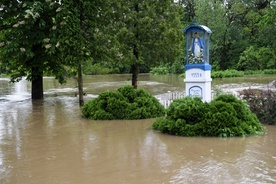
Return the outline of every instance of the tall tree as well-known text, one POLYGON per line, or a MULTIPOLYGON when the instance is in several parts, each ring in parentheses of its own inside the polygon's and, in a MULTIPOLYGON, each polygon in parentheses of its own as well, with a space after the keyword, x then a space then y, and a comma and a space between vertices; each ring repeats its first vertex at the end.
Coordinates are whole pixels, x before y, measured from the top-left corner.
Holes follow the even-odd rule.
POLYGON ((28 0, 24 1, 12 0, 4 0, 1 2, 0 17, 0 28, 2 36, 0 38, 0 46, 1 51, 0 56, 2 63, 1 67, 5 69, 11 77, 11 81, 14 82, 19 81, 25 75, 32 83, 32 99, 43 99, 43 74, 48 73, 53 74, 59 81, 61 83, 65 82, 66 74, 66 67, 67 63, 64 62, 60 56, 59 48, 60 44, 59 39, 56 39, 57 30, 62 26, 62 22, 58 22, 56 18, 60 13, 62 11, 61 4, 55 1, 48 0, 42 1, 34 1, 28 0))
POLYGON ((196 16, 196 12, 194 11, 196 11, 195 0, 180 0, 176 1, 178 5, 185 7, 184 8, 184 10, 183 15, 182 22, 187 23, 191 23, 196 16))
POLYGON ((83 92, 82 71, 83 63, 87 60, 93 60, 104 59, 108 58, 109 54, 107 54, 109 51, 110 45, 107 44, 110 36, 109 31, 106 27, 110 24, 109 17, 110 13, 108 0, 102 1, 78 0, 74 1, 70 0, 63 0, 62 3, 63 13, 57 18, 61 19, 60 21, 64 20, 64 24, 63 29, 59 29, 58 37, 60 41, 62 46, 60 49, 63 57, 67 64, 68 62, 72 69, 76 74, 77 76, 79 96, 79 103, 81 107, 84 103, 83 96, 83 92))
POLYGON ((57 36, 61 43, 62 47, 60 48, 62 57, 68 64, 70 63, 72 73, 78 76, 77 77, 78 88, 79 104, 81 107, 84 103, 83 94, 83 88, 82 67, 82 63, 85 58, 85 54, 87 47, 84 46, 86 41, 85 36, 86 30, 84 24, 84 2, 81 0, 74 1, 68 0, 62 0, 62 7, 63 11, 61 15, 57 18, 64 21, 63 24, 63 29, 59 29, 57 36))
POLYGON ((43 76, 45 73, 53 75, 62 83, 66 82, 66 77, 71 73, 76 73, 78 76, 79 101, 81 106, 83 104, 82 73, 82 62, 88 58, 95 59, 102 58, 107 55, 107 49, 111 46, 107 44, 109 37, 104 25, 109 24, 109 10, 108 1, 99 1, 79 0, 75 1, 69 0, 63 0, 57 1, 53 0, 37 1, 28 1, 6 0, 1 2, 0 15, 0 27, 1 31, 0 44, 1 53, 0 55, 2 63, 1 67, 5 69, 11 77, 12 82, 19 81, 25 75, 32 83, 32 99, 39 99, 43 98, 43 76))
POLYGON ((117 50, 119 58, 122 62, 128 63, 131 69, 132 77, 132 85, 137 88, 138 75, 140 66, 145 63, 149 63, 149 65, 153 65, 159 63, 173 62, 179 54, 182 40, 182 29, 179 15, 180 11, 179 6, 169 0, 157 0, 159 1, 145 0, 140 1, 136 0, 132 1, 120 0, 111 5, 113 12, 112 28, 114 32, 114 36, 116 39, 117 50))

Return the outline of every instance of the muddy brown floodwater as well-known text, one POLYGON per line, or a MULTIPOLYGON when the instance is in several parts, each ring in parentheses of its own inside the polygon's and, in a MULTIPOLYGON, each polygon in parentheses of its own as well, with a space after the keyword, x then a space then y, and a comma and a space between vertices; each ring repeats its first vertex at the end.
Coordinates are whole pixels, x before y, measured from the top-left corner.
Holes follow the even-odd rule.
MULTIPOLYGON (((30 84, 26 81, 14 84, 10 84, 6 78, 0 78, 0 183, 7 184, 111 184, 170 184, 196 184, 201 183, 208 184, 221 183, 225 184, 240 183, 256 183, 261 184, 276 183, 276 126, 267 126, 267 133, 263 136, 255 136, 244 138, 193 138, 165 135, 150 129, 154 119, 126 121, 93 121, 82 118, 77 98, 74 94, 76 90, 76 83, 72 80, 65 85, 60 85, 52 78, 44 78, 45 100, 30 101, 30 84)), ((85 78, 85 90, 89 94, 84 98, 87 100, 94 97, 102 91, 108 89, 114 89, 129 83, 129 76, 115 75, 111 76, 95 76, 85 78)), ((184 90, 184 81, 176 76, 158 77, 146 75, 142 75, 139 84, 155 95, 169 91, 184 90)), ((276 78, 272 76, 265 79, 261 82, 244 78, 237 81, 212 81, 217 85, 235 84, 240 87, 241 83, 245 85, 263 85, 276 78)))

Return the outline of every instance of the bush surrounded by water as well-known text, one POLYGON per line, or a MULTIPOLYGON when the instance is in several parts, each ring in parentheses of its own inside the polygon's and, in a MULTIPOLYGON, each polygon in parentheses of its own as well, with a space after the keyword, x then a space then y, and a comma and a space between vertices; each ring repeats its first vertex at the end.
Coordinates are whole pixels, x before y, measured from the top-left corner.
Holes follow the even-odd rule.
POLYGON ((90 100, 85 103, 82 109, 83 116, 90 119, 97 120, 105 120, 126 119, 128 120, 133 119, 140 119, 153 118, 160 117, 165 115, 165 109, 155 97, 149 93, 144 89, 134 89, 133 86, 128 85, 118 89, 115 91, 110 91, 108 90, 100 93, 98 97, 90 100))
POLYGON ((167 115, 166 117, 158 118, 152 125, 153 129, 169 134, 183 136, 206 136, 225 137, 229 137, 253 135, 259 135, 263 133, 264 129, 257 117, 254 113, 252 113, 245 103, 238 99, 234 96, 229 94, 223 94, 214 99, 210 103, 204 102, 199 98, 186 97, 182 99, 174 100, 166 111, 167 115))

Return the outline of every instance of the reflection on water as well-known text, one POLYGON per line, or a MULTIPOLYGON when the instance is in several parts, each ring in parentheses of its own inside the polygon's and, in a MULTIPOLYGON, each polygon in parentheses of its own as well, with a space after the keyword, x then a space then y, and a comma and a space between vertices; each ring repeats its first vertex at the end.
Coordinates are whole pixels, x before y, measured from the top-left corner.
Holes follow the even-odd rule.
MULTIPOLYGON (((43 184, 108 183, 145 184, 177 183, 276 183, 276 127, 268 125, 268 132, 265 136, 257 137, 224 139, 216 138, 191 138, 166 135, 150 130, 154 119, 127 121, 95 121, 83 119, 78 104, 78 99, 74 95, 76 88, 76 83, 73 79, 65 85, 58 85, 53 78, 44 78, 45 100, 30 101, 30 84, 26 81, 17 86, 4 79, 0 79, 0 183, 11 184, 35 184, 39 183, 43 184), (24 97, 22 100, 20 89, 24 97)), ((85 77, 85 88, 91 96, 85 96, 86 100, 99 94, 102 90, 118 88, 128 82, 128 75, 116 75, 111 77, 103 76, 104 80, 99 76, 85 77)), ((185 82, 175 76, 166 78, 144 75, 140 85, 155 94, 165 93, 169 90, 179 90, 183 88, 185 82)))
POLYGON ((0 102, 3 101, 22 101, 30 98, 30 93, 28 88, 30 88, 29 82, 25 79, 25 78, 18 82, 13 84, 9 83, 9 80, 6 78, 0 78, 0 87, 1 93, 0 98, 0 102))

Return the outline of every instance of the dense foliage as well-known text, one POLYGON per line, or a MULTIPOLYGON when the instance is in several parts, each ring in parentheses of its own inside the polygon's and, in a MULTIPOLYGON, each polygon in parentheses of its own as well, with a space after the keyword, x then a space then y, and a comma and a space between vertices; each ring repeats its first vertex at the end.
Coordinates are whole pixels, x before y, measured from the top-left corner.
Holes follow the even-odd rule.
MULTIPOLYGON (((95 33, 96 25, 99 31, 106 17, 103 17, 101 11, 106 11, 104 2, 92 2, 87 0, 77 1, 66 0, 58 1, 51 0, 39 1, 27 0, 23 1, 11 0, 5 0, 0 2, 0 31, 0 71, 7 73, 11 78, 11 82, 16 82, 27 76, 27 80, 32 81, 32 98, 43 98, 43 81, 42 77, 45 75, 51 75, 56 77, 60 83, 65 83, 68 76, 70 77, 72 73, 76 73, 77 67, 79 76, 81 76, 81 62, 92 55, 96 59, 96 53, 102 54, 102 50, 106 47, 97 36, 95 33), (93 40, 96 37, 97 42, 93 40), (98 48, 101 44, 101 49, 98 48)), ((78 87, 82 88, 82 81, 79 81, 78 87)))
POLYGON ((252 112, 256 114, 261 123, 268 124, 276 124, 276 92, 271 90, 271 89, 266 90, 256 89, 255 90, 251 89, 246 89, 241 92, 241 97, 246 100, 252 112))
POLYGON ((220 95, 209 103, 204 102, 199 98, 195 98, 187 97, 173 101, 167 110, 167 117, 158 118, 153 125, 153 129, 158 130, 164 133, 175 135, 184 136, 207 136, 226 137, 243 136, 260 134, 263 132, 263 128, 258 120, 256 115, 252 113, 245 103, 239 100, 233 95, 220 95))
POLYGON ((43 98, 43 75, 53 75, 62 83, 66 81, 67 74, 71 74, 78 75, 78 83, 80 95, 82 86, 82 68, 86 68, 85 73, 92 74, 98 69, 91 68, 94 66, 101 69, 101 73, 133 73, 132 84, 137 88, 138 73, 146 69, 148 72, 150 66, 156 63, 163 63, 172 62, 178 56, 181 51, 181 45, 182 39, 180 15, 182 8, 178 6, 170 0, 154 1, 149 0, 137 1, 129 1, 123 0, 113 1, 109 0, 101 1, 80 0, 76 1, 66 0, 54 1, 56 0, 35 1, 29 0, 23 1, 11 0, 5 0, 0 3, 0 72, 9 73, 13 82, 19 81, 23 76, 27 76, 28 80, 32 81, 33 90, 40 92, 37 98, 43 98), (98 65, 104 65, 108 70, 103 69, 98 65), (90 72, 86 70, 90 68, 90 72))
POLYGON ((193 0, 195 9, 195 16, 198 23, 208 26, 213 32, 211 39, 210 55, 211 64, 217 69, 225 70, 227 69, 252 70, 275 69, 276 65, 276 52, 275 48, 276 32, 275 18, 276 12, 276 4, 275 0, 246 0, 244 1, 238 0, 216 1, 204 0, 193 0))
POLYGON ((155 97, 150 94, 144 89, 136 89, 132 86, 127 85, 118 89, 115 91, 105 91, 99 94, 97 98, 92 99, 85 103, 82 109, 83 116, 90 119, 97 120, 103 120, 124 119, 139 119, 154 118, 164 116, 165 112, 164 108, 155 97))
POLYGON ((27 0, 23 2, 14 0, 6 0, 1 1, 0 16, 0 28, 1 32, 0 37, 0 59, 1 63, 0 68, 10 75, 11 79, 13 82, 21 80, 22 77, 27 77, 27 80, 32 81, 32 92, 39 91, 31 94, 33 98, 43 98, 43 92, 42 77, 44 72, 52 74, 62 83, 66 74, 65 66, 68 64, 61 59, 59 50, 60 46, 60 41, 56 36, 60 28, 63 24, 64 19, 60 16, 62 12, 62 5, 55 1, 33 1, 27 0))
MULTIPOLYGON (((191 24, 193 18, 195 18, 198 24, 206 25, 212 30, 213 34, 211 35, 210 46, 210 63, 215 71, 221 70, 234 69, 243 71, 250 70, 255 70, 276 69, 276 49, 275 51, 276 29, 275 21, 276 13, 276 0, 248 0, 244 1, 236 0, 219 1, 201 0, 179 0, 178 3, 184 7, 184 13, 182 19, 184 23, 183 28, 191 24)), ((177 58, 183 61, 184 54, 183 52, 181 57, 177 58)))
POLYGON ((179 61, 175 61, 174 63, 170 64, 168 63, 165 65, 154 67, 153 66, 150 70, 150 73, 153 74, 162 75, 171 73, 176 74, 181 74, 185 71, 184 70, 183 62, 179 61))
MULTIPOLYGON (((118 73, 132 73, 132 84, 137 88, 138 72, 148 72, 151 67, 156 66, 167 67, 169 73, 181 73, 183 67, 185 43, 183 37, 182 32, 185 27, 191 24, 192 19, 196 19, 197 23, 208 26, 213 32, 210 43, 210 61, 214 70, 220 70, 235 69, 245 71, 272 69, 276 69, 276 52, 275 48, 276 32, 275 18, 276 14, 276 0, 247 0, 243 1, 237 0, 218 1, 202 0, 158 0, 154 1, 150 0, 135 1, 119 0, 115 1, 109 0, 102 1, 80 0, 75 1, 69 0, 46 0, 42 1, 34 0, 2 0, 0 4, 0 72, 9 74, 13 82, 20 80, 23 76, 32 81, 32 91, 38 91, 36 98, 43 98, 43 75, 53 75, 62 83, 66 81, 66 77, 71 73, 75 75, 78 71, 78 88, 82 89, 81 66, 85 69, 85 74, 118 73)), ((159 72, 167 72, 162 67, 159 72)))
POLYGON ((61 21, 58 17, 62 10, 60 4, 55 2, 45 1, 40 2, 26 1, 22 2, 18 1, 1 1, 0 22, 1 34, 0 38, 1 58, 2 65, 0 66, 9 73, 12 81, 18 81, 24 76, 31 80, 45 71, 55 74, 60 81, 63 81, 62 77, 62 73, 64 73, 64 62, 57 56, 61 53, 56 53, 57 49, 60 45, 59 40, 55 39, 58 29, 61 25, 61 21))
POLYGON ((119 0, 113 2, 112 5, 114 21, 111 28, 112 29, 117 40, 117 44, 118 56, 113 59, 117 61, 117 64, 128 65, 130 70, 129 72, 132 73, 132 85, 137 88, 138 75, 140 71, 140 66, 146 64, 151 66, 157 63, 165 63, 174 61, 179 54, 181 50, 182 35, 181 30, 182 28, 180 18, 181 8, 169 0, 155 1, 150 0, 134 1, 119 0))

